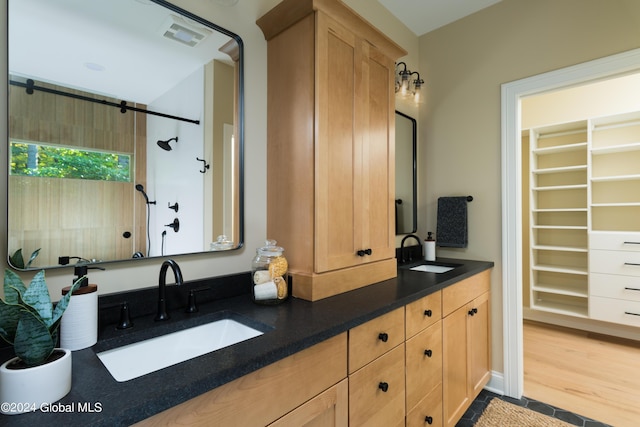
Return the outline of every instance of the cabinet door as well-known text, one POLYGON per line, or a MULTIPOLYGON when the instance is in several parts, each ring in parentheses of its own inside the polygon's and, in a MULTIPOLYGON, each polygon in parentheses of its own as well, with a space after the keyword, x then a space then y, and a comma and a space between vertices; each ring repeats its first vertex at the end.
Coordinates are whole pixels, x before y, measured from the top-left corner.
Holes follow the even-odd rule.
POLYGON ((302 426, 309 427, 348 427, 348 380, 345 379, 273 423, 268 426, 273 427, 302 426))
POLYGON ((363 74, 366 91, 362 114, 362 125, 358 128, 362 141, 362 149, 361 193, 354 198, 359 209, 362 235, 359 241, 360 247, 371 250, 371 254, 365 257, 369 262, 395 257, 395 95, 393 83, 395 63, 366 41, 361 41, 363 48, 363 74))
POLYGON ((469 378, 468 365, 468 338, 467 333, 468 311, 472 305, 465 305, 456 310, 442 320, 443 330, 443 417, 445 426, 454 426, 470 403, 468 389, 469 378))
POLYGON ((323 13, 317 12, 317 71, 316 212, 315 224, 316 246, 315 268, 317 273, 393 258, 394 254, 393 204, 394 188, 394 111, 392 102, 393 62, 379 53, 364 40, 355 36, 352 32, 323 13))
POLYGON ((490 304, 489 293, 485 293, 473 301, 471 308, 473 315, 468 318, 469 324, 468 333, 470 343, 469 362, 470 366, 469 373, 471 400, 475 398, 490 379, 491 369, 490 322, 490 304))

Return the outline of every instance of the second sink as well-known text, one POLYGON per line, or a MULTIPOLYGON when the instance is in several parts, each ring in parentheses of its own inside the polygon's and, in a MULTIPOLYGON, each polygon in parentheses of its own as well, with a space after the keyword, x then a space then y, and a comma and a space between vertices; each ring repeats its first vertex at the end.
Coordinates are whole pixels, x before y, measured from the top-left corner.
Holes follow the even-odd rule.
POLYGON ((262 331, 243 324, 233 319, 227 318, 198 326, 97 353, 98 357, 115 379, 119 382, 124 382, 173 365, 255 337, 262 335, 262 331))

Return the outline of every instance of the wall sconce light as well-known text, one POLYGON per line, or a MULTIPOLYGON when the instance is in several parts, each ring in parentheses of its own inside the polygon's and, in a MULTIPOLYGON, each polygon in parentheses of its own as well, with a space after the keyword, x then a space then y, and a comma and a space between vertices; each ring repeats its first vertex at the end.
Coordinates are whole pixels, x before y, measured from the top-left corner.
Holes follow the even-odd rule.
POLYGON ((403 61, 396 64, 395 92, 400 94, 401 97, 412 97, 415 103, 421 103, 423 99, 422 94, 422 87, 424 83, 424 80, 420 78, 420 74, 417 72, 408 70, 406 65, 403 61), (413 80, 411 80, 412 74, 418 76, 413 80), (403 69, 398 70, 401 66, 403 69))

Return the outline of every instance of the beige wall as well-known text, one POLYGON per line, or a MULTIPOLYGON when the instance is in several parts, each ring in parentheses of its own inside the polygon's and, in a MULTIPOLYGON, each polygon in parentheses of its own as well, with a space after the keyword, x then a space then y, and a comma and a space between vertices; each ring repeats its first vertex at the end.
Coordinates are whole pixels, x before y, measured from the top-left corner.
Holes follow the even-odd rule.
POLYGON ((502 340, 501 215, 501 123, 500 90, 502 84, 628 50, 640 47, 640 2, 633 0, 504 0, 498 4, 421 37, 420 42, 420 70, 425 73, 427 102, 420 112, 420 133, 427 146, 420 158, 420 164, 426 167, 427 228, 435 230, 437 197, 447 195, 474 195, 474 200, 469 207, 469 247, 461 250, 439 250, 438 255, 495 261, 496 265, 492 275, 493 369, 502 372, 503 358, 502 340))

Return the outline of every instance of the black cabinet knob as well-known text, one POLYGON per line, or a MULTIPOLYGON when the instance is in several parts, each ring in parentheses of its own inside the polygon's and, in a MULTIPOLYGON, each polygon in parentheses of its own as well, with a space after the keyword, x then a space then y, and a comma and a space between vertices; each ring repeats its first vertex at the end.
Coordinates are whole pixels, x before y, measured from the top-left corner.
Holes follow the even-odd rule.
POLYGON ((424 351, 424 355, 426 355, 428 357, 432 357, 432 350, 430 349, 428 349, 424 351))
POLYGON ((371 255, 372 253, 372 249, 369 248, 364 251, 366 255, 371 255))
POLYGON ((377 338, 383 342, 387 342, 388 340, 388 334, 386 333, 380 333, 377 338))
POLYGON ((425 419, 425 423, 429 424, 430 426, 433 422, 433 418, 430 416, 426 416, 425 419))
POLYGON ((378 388, 384 392, 387 392, 389 387, 388 383, 384 382, 380 382, 378 388))
POLYGON ((431 317, 432 315, 432 310, 428 309, 424 311, 424 315, 428 317, 431 317))
POLYGON ((468 314, 471 316, 475 315, 478 311, 478 309, 476 308, 474 308, 470 310, 469 309, 468 314))

